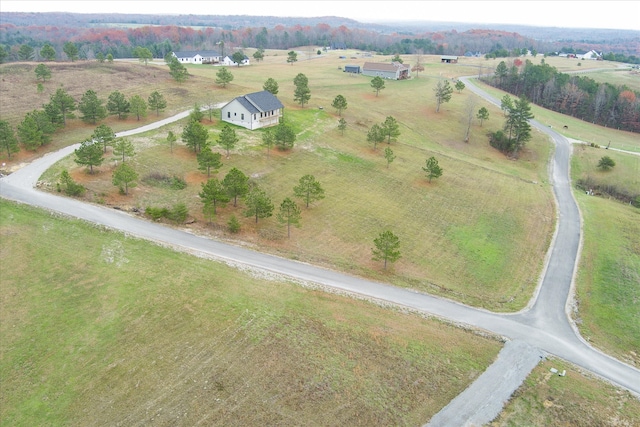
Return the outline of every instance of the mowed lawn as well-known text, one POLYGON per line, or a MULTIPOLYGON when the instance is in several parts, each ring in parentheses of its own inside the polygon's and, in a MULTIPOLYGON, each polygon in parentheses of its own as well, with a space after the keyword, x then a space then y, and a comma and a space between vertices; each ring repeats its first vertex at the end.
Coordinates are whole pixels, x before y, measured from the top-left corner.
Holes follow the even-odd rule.
MULTIPOLYGON (((268 76, 280 83, 279 99, 285 104, 285 117, 299 135, 294 149, 288 152, 268 151, 260 146, 261 133, 235 128, 240 141, 215 177, 220 179, 233 167, 239 168, 266 191, 277 209, 283 198, 292 196, 292 189, 302 175, 312 174, 321 182, 327 197, 304 210, 301 225, 287 240, 284 227, 273 217, 256 222, 243 216, 243 206, 222 208, 211 225, 207 224, 197 193, 207 176, 197 170, 196 157, 181 144, 171 152, 165 141, 169 130, 180 136, 184 122, 169 126, 156 133, 131 138, 138 154, 131 160, 141 175, 141 182, 127 197, 118 196, 118 189, 111 184, 112 157, 91 177, 69 159, 44 177, 53 186, 63 166, 88 187, 87 200, 124 207, 171 206, 180 202, 188 204, 190 215, 197 221, 188 228, 267 251, 459 300, 465 303, 500 311, 513 311, 526 306, 536 285, 555 224, 553 200, 546 169, 551 147, 545 137, 535 134, 519 161, 508 159, 488 146, 487 132, 502 127, 503 114, 466 91, 456 92, 436 115, 433 87, 439 78, 478 73, 477 63, 449 66, 438 63, 436 57, 425 57, 425 71, 412 81, 386 81, 386 87, 376 98, 368 77, 349 75, 338 69, 346 64, 365 60, 340 59, 337 52, 310 59, 300 54, 298 63, 286 64, 283 52, 268 52, 265 61, 249 67, 230 68, 235 80, 224 89, 214 86, 216 67, 193 66, 188 69, 202 85, 201 104, 225 102, 239 94, 260 90, 268 76), (402 258, 385 271, 381 263, 370 260, 374 237, 388 229, 400 238, 402 258), (401 134, 397 142, 381 144, 375 151, 365 138, 371 125, 383 122, 388 115, 399 121, 401 134), (179 192, 147 186, 142 177, 158 172, 179 176, 190 184, 179 192), (307 75, 312 97, 304 109, 293 102, 293 79, 299 72, 307 75), (482 127, 475 118, 472 123, 469 143, 463 142, 466 129, 465 111, 470 104, 474 111, 485 105, 492 114, 482 127), (330 103, 339 93, 347 99, 348 107, 343 116, 349 125, 343 136, 337 128, 338 116, 330 103), (422 168, 430 156, 436 157, 444 171, 442 177, 429 183, 422 168), (243 221, 240 235, 225 234, 227 220, 234 214, 243 221), (383 154, 385 147, 393 149, 396 159, 387 167, 383 154)), ((212 124, 204 118, 214 143, 222 125, 217 117, 212 124)), ((377 57, 366 60, 389 61, 389 57, 377 57)), ((148 68, 134 62, 132 68, 148 68)))
POLYGON ((0 200, 0 234, 2 238, 0 272, 0 424, 10 426, 59 425, 264 425, 422 425, 474 380, 492 362, 500 348, 500 342, 436 321, 358 300, 305 287, 252 270, 243 271, 209 260, 190 256, 83 223, 0 200))

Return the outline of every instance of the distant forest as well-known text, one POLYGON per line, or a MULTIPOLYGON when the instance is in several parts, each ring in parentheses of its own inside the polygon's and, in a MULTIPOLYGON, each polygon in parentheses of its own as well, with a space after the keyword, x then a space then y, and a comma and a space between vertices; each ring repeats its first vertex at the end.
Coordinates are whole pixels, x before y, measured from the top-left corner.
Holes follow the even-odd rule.
POLYGON ((510 67, 503 61, 497 66, 494 76, 484 79, 489 83, 518 97, 525 97, 532 102, 543 107, 590 122, 608 127, 635 132, 640 132, 640 92, 632 90, 624 86, 615 86, 608 83, 599 83, 586 76, 571 75, 558 72, 556 68, 544 63, 537 65, 527 60, 523 63, 520 59, 515 59, 510 67))
POLYGON ((222 55, 246 48, 271 49, 287 49, 310 45, 357 49, 385 54, 410 54, 414 53, 464 55, 469 53, 486 55, 495 52, 514 52, 528 50, 540 53, 570 52, 583 53, 593 49, 606 54, 608 59, 640 64, 640 32, 603 30, 601 40, 559 41, 545 41, 523 36, 517 32, 486 29, 449 30, 429 31, 427 23, 424 32, 410 27, 403 29, 400 23, 390 27, 377 24, 365 24, 352 20, 334 17, 304 18, 288 18, 237 16, 183 15, 177 16, 149 15, 43 13, 1 13, 0 18, 0 47, 5 54, 4 61, 25 60, 19 56, 22 45, 33 47, 33 60, 42 60, 40 49, 47 44, 53 47, 57 59, 66 59, 62 48, 67 41, 77 45, 80 59, 94 59, 98 54, 115 58, 131 58, 136 47, 147 47, 155 58, 163 58, 167 53, 180 50, 219 50, 222 55))

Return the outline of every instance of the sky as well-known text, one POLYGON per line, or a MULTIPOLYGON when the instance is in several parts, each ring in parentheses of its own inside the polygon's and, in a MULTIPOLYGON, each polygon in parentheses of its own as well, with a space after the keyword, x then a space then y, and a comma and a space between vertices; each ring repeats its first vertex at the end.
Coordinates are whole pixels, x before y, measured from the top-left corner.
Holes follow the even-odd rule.
POLYGON ((300 17, 339 16, 363 22, 406 21, 440 21, 453 22, 518 24, 553 27, 629 29, 640 31, 640 1, 455 1, 402 0, 368 1, 331 1, 296 0, 290 1, 267 0, 257 1, 242 0, 228 1, 204 0, 72 0, 0 0, 0 12, 64 12, 87 13, 139 13, 229 15, 258 15, 300 17))

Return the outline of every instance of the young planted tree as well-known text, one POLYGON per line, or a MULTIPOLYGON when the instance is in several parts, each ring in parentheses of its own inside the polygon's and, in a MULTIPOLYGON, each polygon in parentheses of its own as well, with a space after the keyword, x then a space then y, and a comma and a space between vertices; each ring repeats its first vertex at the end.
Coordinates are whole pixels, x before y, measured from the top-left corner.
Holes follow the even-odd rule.
POLYGON ((436 113, 438 113, 441 105, 442 104, 450 101, 452 95, 453 89, 447 80, 439 80, 436 84, 434 91, 435 94, 437 107, 436 108, 436 113))
POLYGON ((367 141, 373 144, 374 151, 377 149, 377 144, 383 142, 385 138, 385 134, 384 134, 381 126, 375 123, 370 129, 367 134, 367 141))
POLYGON ((412 67, 411 71, 416 73, 416 78, 419 78, 419 73, 423 71, 424 71, 424 66, 422 62, 423 60, 423 50, 421 49, 416 50, 415 59, 416 64, 412 67))
POLYGON ((33 110, 27 114, 21 123, 17 127, 18 136, 25 149, 34 151, 41 146, 48 144, 51 139, 51 135, 56 131, 56 126, 51 122, 49 117, 44 110, 33 110))
POLYGON ((426 166, 422 168, 427 174, 430 183, 433 178, 437 178, 441 176, 443 171, 439 165, 437 160, 435 157, 431 157, 426 160, 426 166))
POLYGON ((121 163, 114 171, 112 177, 112 181, 113 185, 119 187, 121 195, 122 194, 128 195, 128 189, 136 186, 137 184, 138 175, 136 171, 130 165, 126 163, 121 163))
POLYGON ((1 150, 7 153, 8 158, 11 158, 11 155, 20 151, 18 143, 14 130, 8 121, 4 120, 0 120, 0 150, 1 150))
POLYGON ((505 94, 501 99, 501 103, 500 107, 504 114, 506 116, 508 112, 514 108, 514 106, 512 98, 507 94, 505 94))
POLYGON ((455 84, 455 89, 458 90, 458 93, 461 93, 462 90, 465 89, 466 85, 460 80, 457 80, 455 84))
POLYGON ((176 142, 177 138, 173 132, 171 131, 169 131, 166 139, 170 146, 170 151, 172 154, 173 150, 173 144, 176 142))
POLYGON ((227 158, 231 157, 230 156, 230 150, 234 148, 236 144, 239 140, 234 129, 228 125, 225 125, 220 134, 218 138, 218 144, 226 150, 227 158))
POLYGON ((273 95, 277 95, 279 88, 278 83, 272 78, 268 78, 265 82, 263 86, 263 90, 267 91, 273 94, 273 95))
POLYGON ((194 153, 198 153, 207 143, 209 136, 209 132, 200 122, 196 121, 190 120, 183 130, 182 137, 182 141, 186 143, 187 147, 193 149, 194 153))
POLYGON ((319 182, 315 178, 313 175, 307 174, 300 178, 298 185, 293 188, 295 196, 304 200, 304 201, 308 209, 310 203, 314 201, 323 199, 325 197, 324 190, 319 182))
POLYGON ((132 157, 135 153, 134 147, 131 141, 125 138, 121 138, 115 142, 113 149, 113 154, 121 158, 122 163, 125 163, 127 156, 132 157))
MULTIPOLYGON (((51 95, 50 99, 49 108, 50 116, 54 122, 59 121, 62 126, 66 126, 66 121, 67 117, 73 118, 73 111, 75 111, 77 107, 76 102, 73 97, 66 92, 63 88, 58 88, 55 93, 51 95), (57 120, 53 120, 52 115, 58 118, 57 120)), ((47 110, 46 106, 44 110, 47 110)))
POLYGON ((249 190, 245 196, 245 202, 246 208, 243 214, 247 217, 255 217, 255 222, 258 223, 258 219, 263 218, 271 217, 274 207, 272 202, 265 192, 256 185, 253 185, 249 190))
POLYGON ((399 249, 400 243, 399 238, 390 231, 383 231, 378 237, 374 239, 374 248, 372 248, 372 259, 376 261, 384 260, 384 269, 386 270, 388 262, 396 262, 401 256, 399 249))
POLYGON ((256 62, 259 62, 264 59, 264 49, 260 48, 252 55, 256 62))
POLYGON ((150 95, 147 100, 149 108, 155 112, 158 117, 160 111, 162 111, 167 107, 167 103, 163 95, 157 91, 153 91, 150 95))
POLYGON ((78 59, 79 51, 78 47, 72 42, 68 41, 64 43, 63 47, 63 51, 72 62, 73 62, 78 59))
POLYGON ((229 84, 232 80, 233 82, 234 77, 231 72, 230 73, 226 67, 222 67, 217 71, 216 76, 215 83, 225 88, 227 84, 229 84))
POLYGON ((607 171, 611 169, 616 165, 615 161, 608 156, 603 156, 599 161, 597 167, 599 169, 603 171, 607 171))
POLYGON ((201 183, 202 189, 199 195, 203 204, 203 212, 209 219, 210 223, 212 219, 216 214, 217 206, 224 207, 230 200, 227 192, 223 184, 217 179, 213 178, 204 183, 201 183))
POLYGON ((41 48, 40 52, 40 56, 44 58, 44 59, 48 61, 52 61, 55 60, 56 55, 56 51, 55 50, 51 45, 47 43, 41 48))
POLYGON ((240 67, 240 64, 245 60, 245 56, 243 52, 239 51, 237 51, 232 55, 231 59, 232 59, 235 64, 236 62, 237 67, 240 67))
POLYGON ((105 154, 107 150, 107 146, 112 144, 116 136, 112 129, 108 125, 101 124, 96 128, 91 136, 91 139, 96 142, 103 145, 105 154))
POLYGON ((86 190, 86 188, 80 184, 76 183, 65 168, 61 173, 59 180, 58 187, 59 192, 61 191, 70 196, 79 196, 83 195, 86 190))
POLYGON ((35 69, 35 73, 37 81, 38 80, 42 80, 42 82, 45 82, 46 80, 51 78, 51 69, 44 64, 42 63, 38 65, 37 65, 35 69))
POLYGON ((130 104, 129 102, 122 93, 116 90, 111 93, 108 98, 107 103, 107 109, 109 113, 113 115, 117 115, 119 120, 126 119, 130 110, 130 104))
POLYGON ((181 83, 185 81, 189 78, 189 73, 185 66, 181 63, 179 61, 176 57, 172 57, 169 62, 170 75, 173 77, 176 82, 181 83))
POLYGON ((489 112, 487 108, 483 107, 481 107, 478 111, 476 116, 480 121, 480 126, 482 127, 484 121, 489 119, 489 112))
POLYGON ((389 147, 386 147, 385 149, 384 156, 387 162, 387 168, 389 168, 390 163, 393 162, 393 161, 396 157, 393 152, 389 147))
POLYGON ((191 121, 202 122, 205 116, 200 105, 197 103, 195 103, 193 108, 189 114, 189 120, 191 121))
POLYGON ((396 119, 392 116, 388 116, 382 124, 381 126, 381 130, 384 136, 387 140, 387 143, 395 142, 400 134, 399 125, 396 119))
POLYGON ((293 148, 296 139, 296 135, 292 128, 285 122, 281 122, 275 129, 274 135, 275 143, 279 150, 285 151, 293 148))
POLYGON ((266 147, 268 156, 270 155, 270 151, 271 147, 273 147, 275 143, 275 137, 274 132, 269 129, 267 129, 263 132, 262 137, 262 145, 266 147))
POLYGON ((82 142, 79 148, 73 151, 76 157, 74 160, 77 164, 81 165, 88 166, 90 170, 90 174, 93 174, 93 167, 101 165, 104 161, 102 147, 99 143, 93 142, 95 141, 89 139, 82 142))
POLYGON ((384 89, 385 89, 385 83, 384 81, 381 77, 377 76, 371 80, 371 87, 375 90, 376 94, 376 98, 377 97, 380 91, 384 89))
POLYGON ((294 62, 297 62, 297 53, 294 51, 289 51, 287 55, 287 59, 286 61, 292 65, 293 65, 294 62))
POLYGON ((243 197, 247 193, 248 189, 248 184, 249 180, 247 176, 235 167, 234 166, 227 174, 223 179, 222 184, 226 191, 228 196, 234 200, 233 206, 236 207, 237 205, 237 201, 238 197, 243 197))
POLYGON ((347 109, 347 103, 346 98, 342 95, 337 95, 333 101, 332 103, 332 107, 334 108, 338 111, 339 115, 340 117, 343 110, 347 109))
POLYGON ((287 230, 288 238, 290 238, 290 226, 294 225, 298 227, 300 226, 301 213, 300 208, 296 204, 296 203, 289 198, 285 198, 283 202, 281 203, 279 212, 277 213, 276 217, 280 223, 287 225, 287 230))
POLYGON ((344 118, 340 118, 340 119, 338 122, 338 130, 340 130, 342 136, 344 136, 344 131, 345 131, 347 127, 347 123, 345 119, 344 118))
POLYGON ((22 44, 24 45, 21 45, 17 53, 18 59, 21 61, 31 61, 33 60, 35 56, 35 52, 34 48, 26 44, 22 44))
POLYGON ((87 90, 83 95, 78 105, 78 109, 82 115, 81 118, 85 123, 95 124, 99 121, 107 117, 107 111, 102 102, 98 97, 96 92, 92 90, 87 90))
POLYGON ((304 107, 304 104, 308 102, 311 96, 309 87, 308 86, 308 78, 304 74, 300 73, 294 78, 295 91, 294 89, 294 101, 300 103, 301 107, 304 107))
POLYGON ((145 67, 148 63, 148 62, 153 60, 153 55, 151 51, 147 48, 145 47, 139 46, 133 49, 133 56, 138 58, 141 63, 144 63, 145 67))
POLYGON ((520 97, 514 101, 511 107, 507 111, 506 121, 504 127, 505 134, 509 143, 508 151, 512 156, 517 157, 518 153, 531 138, 531 127, 528 120, 535 118, 531 111, 531 107, 529 101, 524 97, 520 97))
POLYGON ((202 171, 206 171, 208 179, 212 169, 216 173, 223 165, 221 161, 221 153, 214 153, 209 146, 205 146, 197 156, 198 165, 199 165, 198 169, 202 171))
POLYGON ((146 117, 147 113, 147 103, 142 97, 138 95, 134 95, 129 99, 130 107, 130 112, 135 115, 138 121, 139 121, 141 117, 146 117))

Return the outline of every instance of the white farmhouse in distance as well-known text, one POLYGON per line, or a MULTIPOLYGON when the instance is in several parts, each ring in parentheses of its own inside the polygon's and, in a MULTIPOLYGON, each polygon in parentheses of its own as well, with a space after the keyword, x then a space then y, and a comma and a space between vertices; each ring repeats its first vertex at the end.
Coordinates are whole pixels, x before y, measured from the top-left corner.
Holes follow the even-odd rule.
POLYGON ((602 54, 600 54, 593 50, 590 51, 582 55, 580 55, 580 59, 587 60, 601 60, 602 58, 602 54))
POLYGON ((206 51, 177 51, 172 54, 177 58, 180 63, 187 64, 216 64, 221 62, 221 58, 220 54, 216 51, 206 51))
POLYGON ((221 119, 225 122, 231 123, 252 130, 277 125, 283 114, 284 105, 274 95, 267 91, 261 91, 240 96, 232 100, 221 108, 221 119))
MULTIPOLYGON (((223 65, 230 66, 238 66, 238 64, 229 56, 225 56, 225 58, 221 61, 223 65)), ((240 66, 248 65, 251 63, 250 62, 249 58, 245 55, 243 60, 241 61, 240 66)))

